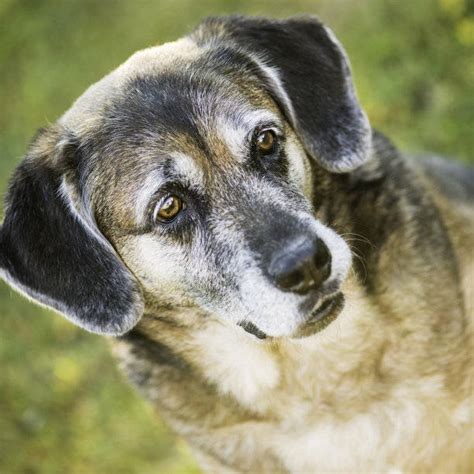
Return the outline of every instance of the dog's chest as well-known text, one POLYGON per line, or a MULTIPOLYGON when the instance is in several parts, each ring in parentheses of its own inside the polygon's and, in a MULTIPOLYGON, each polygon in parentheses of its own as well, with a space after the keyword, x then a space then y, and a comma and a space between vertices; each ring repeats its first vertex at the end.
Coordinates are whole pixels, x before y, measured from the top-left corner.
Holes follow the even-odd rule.
POLYGON ((124 361, 127 371, 176 432, 185 437, 195 449, 219 458, 225 453, 228 463, 241 469, 275 472, 279 468, 293 472, 312 472, 323 470, 347 471, 405 469, 409 459, 412 467, 422 455, 428 459, 439 451, 442 440, 456 433, 464 433, 468 422, 468 401, 451 400, 444 386, 442 373, 411 378, 394 376, 386 368, 395 364, 389 360, 397 350, 387 350, 388 331, 374 331, 372 309, 358 301, 356 314, 349 310, 322 333, 300 341, 261 342, 239 329, 217 323, 206 325, 175 346, 181 356, 189 362, 189 367, 157 364, 153 358, 128 348, 119 357, 124 361))
POLYGON ((342 416, 347 416, 348 404, 363 407, 375 393, 363 389, 369 386, 374 390, 382 387, 380 370, 385 354, 383 337, 373 333, 372 324, 353 324, 360 318, 360 312, 365 310, 365 320, 373 321, 372 308, 359 302, 357 314, 349 308, 345 310, 336 321, 322 332, 301 340, 295 339, 259 340, 236 327, 217 323, 208 325, 195 333, 192 339, 194 362, 205 379, 215 387, 220 395, 230 397, 245 408, 271 419, 277 419, 284 423, 299 423, 304 419, 306 425, 313 417, 317 422, 329 414, 333 416, 336 412, 342 416))
POLYGON ((372 337, 364 341, 361 333, 345 338, 340 337, 341 326, 324 337, 276 344, 255 343, 245 335, 235 338, 223 337, 224 328, 205 333, 212 351, 206 351, 201 368, 206 377, 217 389, 221 396, 229 396, 260 420, 249 428, 248 422, 230 424, 216 431, 216 439, 238 458, 257 459, 272 452, 289 472, 312 472, 323 469, 341 472, 369 469, 391 470, 398 472, 406 467, 406 461, 415 464, 420 457, 421 447, 425 446, 423 456, 432 457, 437 451, 441 439, 451 431, 455 432, 466 420, 462 413, 467 407, 467 402, 457 404, 457 409, 462 419, 455 420, 456 415, 450 410, 440 411, 438 405, 446 406, 446 395, 441 374, 406 380, 385 381, 383 339, 372 337), (433 447, 426 450, 431 441, 433 447))
POLYGON ((201 371, 223 397, 229 397, 259 420, 249 430, 248 421, 232 423, 216 431, 216 439, 223 445, 225 433, 229 449, 238 457, 255 459, 273 453, 287 470, 294 472, 374 470, 406 470, 438 457, 447 439, 466 439, 469 416, 469 403, 459 386, 459 398, 447 389, 445 373, 438 367, 422 375, 414 366, 409 373, 399 371, 405 357, 415 364, 416 354, 406 354, 405 347, 388 341, 400 341, 398 326, 379 331, 374 323, 377 317, 376 310, 359 300, 356 305, 349 305, 337 321, 321 333, 301 341, 259 342, 243 333, 231 331, 225 325, 208 328, 195 339, 204 350, 199 358, 201 371))

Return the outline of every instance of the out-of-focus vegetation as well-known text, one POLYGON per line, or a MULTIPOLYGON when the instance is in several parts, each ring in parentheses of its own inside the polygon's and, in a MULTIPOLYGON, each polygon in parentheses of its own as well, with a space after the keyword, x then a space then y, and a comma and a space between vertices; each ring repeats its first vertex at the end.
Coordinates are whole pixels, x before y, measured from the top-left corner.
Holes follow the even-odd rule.
MULTIPOLYGON (((306 12, 317 14, 331 26, 345 46, 351 60, 359 96, 374 126, 387 133, 401 149, 417 151, 429 150, 469 161, 473 147, 474 21, 472 4, 465 0, 275 0, 269 1, 247 0, 128 0, 0 0, 0 191, 4 193, 9 175, 19 161, 36 129, 54 121, 86 87, 119 64, 137 49, 175 39, 191 29, 202 17, 213 14, 240 13, 282 17, 287 15, 306 12)), ((148 407, 125 382, 115 367, 104 339, 82 332, 52 312, 33 306, 0 282, 0 473, 185 473, 197 471, 181 442, 177 443, 148 407)))

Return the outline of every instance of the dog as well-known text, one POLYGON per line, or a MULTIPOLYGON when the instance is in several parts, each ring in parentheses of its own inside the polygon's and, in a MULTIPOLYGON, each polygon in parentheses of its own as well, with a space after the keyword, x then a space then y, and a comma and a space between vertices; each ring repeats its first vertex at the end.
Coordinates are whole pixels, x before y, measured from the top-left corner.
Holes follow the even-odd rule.
POLYGON ((262 472, 473 472, 472 392, 472 303, 474 211, 474 170, 430 155, 413 159, 401 155, 386 137, 372 128, 357 99, 346 54, 332 32, 316 18, 304 16, 282 20, 235 16, 206 19, 186 38, 138 52, 91 88, 52 126, 40 131, 11 179, 0 236, 1 277, 27 297, 56 310, 85 330, 109 336, 114 354, 132 382, 178 435, 186 439, 202 469, 216 473, 262 472))

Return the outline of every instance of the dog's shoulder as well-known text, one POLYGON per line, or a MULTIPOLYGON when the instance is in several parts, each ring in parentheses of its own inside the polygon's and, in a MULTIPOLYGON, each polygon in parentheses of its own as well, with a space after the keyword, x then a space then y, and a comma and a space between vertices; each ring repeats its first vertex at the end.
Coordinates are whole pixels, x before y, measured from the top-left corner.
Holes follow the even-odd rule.
POLYGON ((472 293, 472 282, 474 278, 474 167, 470 167, 454 161, 432 155, 418 157, 411 160, 412 165, 416 168, 426 189, 439 211, 453 247, 456 256, 464 299, 464 305, 467 316, 470 320, 474 319, 474 303, 472 293))

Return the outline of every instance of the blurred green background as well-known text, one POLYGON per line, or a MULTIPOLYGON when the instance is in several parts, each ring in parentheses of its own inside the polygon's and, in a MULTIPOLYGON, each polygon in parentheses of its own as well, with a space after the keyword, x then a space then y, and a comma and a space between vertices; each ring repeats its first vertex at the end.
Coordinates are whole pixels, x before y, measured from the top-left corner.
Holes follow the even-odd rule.
MULTIPOLYGON (((429 150, 468 161, 473 148, 474 76, 474 5, 466 0, 345 0, 266 0, 156 0, 152 1, 72 0, 66 1, 0 0, 0 192, 4 193, 9 175, 24 153, 30 138, 38 128, 54 121, 85 88, 122 62, 135 50, 177 38, 191 29, 201 18, 211 14, 242 13, 281 17, 302 12, 315 13, 330 25, 345 46, 351 60, 359 96, 374 126, 387 133, 401 149, 413 151, 429 150)), ((182 441, 175 440, 166 428, 122 378, 109 355, 106 340, 79 330, 55 314, 30 304, 0 282, 0 473, 189 473, 198 472, 182 441)))

